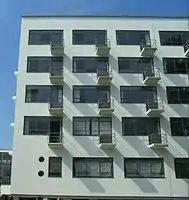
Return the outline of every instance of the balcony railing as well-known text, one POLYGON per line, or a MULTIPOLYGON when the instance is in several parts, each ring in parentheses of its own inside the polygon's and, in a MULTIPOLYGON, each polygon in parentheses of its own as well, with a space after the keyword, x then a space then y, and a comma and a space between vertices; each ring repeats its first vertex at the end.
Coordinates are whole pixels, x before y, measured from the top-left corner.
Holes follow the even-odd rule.
POLYGON ((103 99, 99 99, 98 104, 98 114, 101 115, 112 115, 112 114, 114 110, 114 99, 109 99, 105 100, 103 99))
POLYGON ((149 147, 154 148, 152 147, 156 148, 157 146, 157 148, 166 147, 168 146, 167 134, 163 133, 159 134, 158 133, 154 133, 154 134, 149 135, 149 147))
POLYGON ((110 131, 104 131, 100 133, 99 138, 99 145, 101 148, 106 147, 114 147, 116 144, 116 140, 115 133, 113 133, 110 131))
POLYGON ((63 55, 64 53, 64 40, 62 38, 58 38, 56 39, 52 39, 50 43, 51 49, 51 53, 54 55, 63 55))
POLYGON ((187 56, 189 56, 189 40, 184 44, 183 45, 184 51, 184 55, 187 56))
POLYGON ((143 56, 152 57, 157 49, 156 42, 156 40, 154 39, 152 40, 148 39, 146 40, 142 40, 140 44, 140 48, 141 56, 143 56))
POLYGON ((96 49, 96 54, 100 56, 106 56, 108 55, 111 48, 110 41, 109 39, 99 40, 98 39, 95 41, 96 49))
POLYGON ((112 70, 109 68, 105 69, 97 69, 97 83, 101 85, 109 85, 111 83, 112 79, 112 70))
POLYGON ((149 86, 153 86, 157 85, 158 81, 161 79, 160 74, 160 73, 159 69, 145 69, 143 73, 143 83, 149 86))
POLYGON ((48 145, 51 147, 59 147, 63 145, 63 134, 59 132, 50 132, 48 136, 48 145))
POLYGON ((159 97, 158 99, 148 100, 146 103, 146 114, 152 117, 161 117, 161 115, 164 111, 164 107, 163 102, 159 97))

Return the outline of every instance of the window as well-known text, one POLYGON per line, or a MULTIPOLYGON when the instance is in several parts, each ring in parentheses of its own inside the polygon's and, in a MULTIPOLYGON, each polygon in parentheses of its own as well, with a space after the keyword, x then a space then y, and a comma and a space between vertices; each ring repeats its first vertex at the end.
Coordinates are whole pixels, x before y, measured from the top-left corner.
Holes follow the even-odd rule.
POLYGON ((63 100, 63 88, 62 86, 58 86, 40 85, 27 85, 26 88, 26 93, 25 102, 28 103, 47 103, 51 101, 56 102, 62 102, 63 100))
POLYGON ((176 158, 174 159, 175 165, 175 170, 176 178, 185 179, 189 179, 189 158, 176 158))
POLYGON ((160 120, 159 118, 137 117, 123 117, 122 120, 122 131, 123 135, 128 136, 147 136, 151 134, 156 133, 158 134, 160 130, 160 120))
POLYGON ((73 72, 78 73, 96 73, 97 71, 97 69, 103 69, 107 71, 108 69, 108 58, 104 57, 73 57, 73 72))
POLYGON ((73 177, 76 178, 113 178, 113 158, 103 158, 87 157, 83 158, 79 157, 77 158, 73 158, 73 177))
POLYGON ((49 172, 48 176, 51 177, 62 177, 62 157, 49 157, 49 172))
POLYGON ((163 158, 125 158, 125 178, 163 178, 165 177, 164 170, 164 163, 163 158))
POLYGON ((11 169, 12 157, 9 153, 5 152, 0 152, 0 186, 3 185, 10 185, 11 175, 11 169))
POLYGON ((167 87, 167 95, 168 103, 171 104, 189 104, 189 87, 167 87))
POLYGON ((188 74, 189 72, 189 59, 183 58, 163 58, 164 68, 164 72, 168 74, 188 74))
POLYGON ((120 87, 121 103, 146 103, 148 101, 156 100, 157 98, 157 94, 156 87, 146 86, 122 86, 120 87))
POLYGON ((72 36, 73 40, 73 44, 82 45, 95 45, 96 43, 101 44, 105 44, 107 37, 107 31, 105 30, 74 30, 72 31, 73 37, 72 36))
POLYGON ((26 116, 28 117, 24 117, 24 135, 48 135, 48 134, 53 132, 54 133, 61 133, 62 131, 62 118, 60 117, 48 117, 30 116, 26 116))
POLYGON ((189 40, 189 32, 185 31, 182 32, 178 31, 159 31, 160 39, 160 41, 161 45, 166 46, 182 46, 185 42, 189 40))
POLYGON ((84 136, 97 135, 105 133, 110 134, 112 134, 112 118, 110 117, 74 117, 73 120, 73 135, 84 136))
POLYGON ((63 57, 28 57, 27 60, 27 72, 30 73, 49 73, 51 67, 59 67, 59 68, 63 67, 63 57))
POLYGON ((57 44, 61 44, 62 42, 63 34, 63 30, 30 30, 29 33, 29 45, 47 45, 51 44, 51 41, 54 45, 55 43, 57 44))
POLYGON ((150 40, 150 32, 148 31, 129 30, 116 30, 116 33, 117 45, 141 45, 139 44, 143 41, 147 41, 146 42, 150 40))
POLYGON ((110 87, 108 86, 103 86, 105 87, 99 86, 73 86, 73 102, 76 103, 98 103, 99 99, 100 100, 104 102, 109 102, 110 100, 110 87))
POLYGON ((171 128, 172 136, 189 136, 189 118, 170 118, 171 128))
POLYGON ((129 57, 119 57, 118 60, 119 73, 142 73, 147 69, 152 70, 153 66, 153 59, 151 58, 145 58, 129 57))

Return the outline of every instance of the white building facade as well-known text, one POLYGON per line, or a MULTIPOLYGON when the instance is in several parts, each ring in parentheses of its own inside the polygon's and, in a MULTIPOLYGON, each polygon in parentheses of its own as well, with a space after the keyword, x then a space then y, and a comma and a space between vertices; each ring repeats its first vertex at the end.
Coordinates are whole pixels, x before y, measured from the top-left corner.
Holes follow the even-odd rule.
POLYGON ((189 150, 189 46, 187 42, 189 38, 189 28, 188 19, 184 18, 107 17, 81 16, 47 17, 27 16, 22 19, 15 108, 13 158, 11 185, 11 194, 22 199, 37 198, 88 199, 167 199, 189 198, 189 160, 188 156, 189 150))

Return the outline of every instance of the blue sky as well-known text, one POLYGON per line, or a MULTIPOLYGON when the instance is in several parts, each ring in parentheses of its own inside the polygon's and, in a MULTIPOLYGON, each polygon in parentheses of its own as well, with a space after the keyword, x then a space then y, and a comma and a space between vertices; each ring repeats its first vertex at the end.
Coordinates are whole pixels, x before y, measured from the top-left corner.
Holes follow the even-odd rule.
POLYGON ((0 0, 0 40, 1 44, 0 53, 0 89, 1 93, 0 98, 0 148, 12 148, 12 141, 13 131, 9 124, 14 118, 14 104, 11 97, 15 94, 16 81, 14 77, 14 72, 17 68, 18 53, 19 47, 19 40, 21 16, 27 14, 33 15, 52 14, 58 15, 59 14, 64 15, 68 14, 73 15, 77 15, 81 14, 86 15, 88 14, 93 15, 122 15, 120 14, 129 15, 150 15, 183 16, 189 16, 189 0, 0 0))

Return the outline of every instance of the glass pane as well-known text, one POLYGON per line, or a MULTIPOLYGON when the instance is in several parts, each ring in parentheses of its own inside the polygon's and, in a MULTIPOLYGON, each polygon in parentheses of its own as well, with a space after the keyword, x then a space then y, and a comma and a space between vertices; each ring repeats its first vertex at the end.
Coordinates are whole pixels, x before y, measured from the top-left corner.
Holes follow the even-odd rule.
POLYGON ((75 161, 74 165, 75 163, 75 176, 78 177, 82 177, 87 175, 87 167, 86 163, 85 163, 81 161, 82 162, 78 161, 75 161))
POLYGON ((90 161, 92 162, 88 162, 87 165, 87 173, 89 177, 99 177, 100 175, 100 164, 97 162, 96 162, 90 161))
POLYGON ((92 136, 93 135, 98 135, 99 133, 99 126, 98 119, 96 118, 92 118, 91 121, 92 136))
POLYGON ((101 170, 100 174, 102 175, 100 176, 107 177, 111 177, 112 175, 112 164, 110 163, 101 163, 101 167, 100 171, 101 170))

